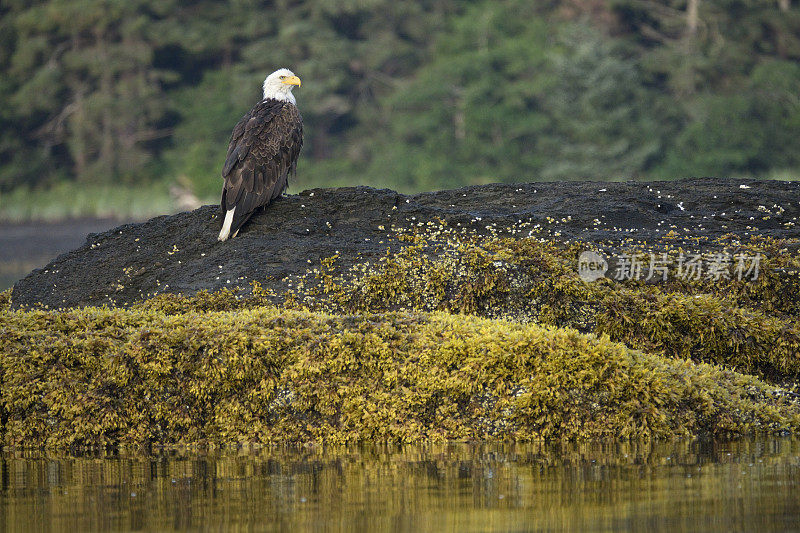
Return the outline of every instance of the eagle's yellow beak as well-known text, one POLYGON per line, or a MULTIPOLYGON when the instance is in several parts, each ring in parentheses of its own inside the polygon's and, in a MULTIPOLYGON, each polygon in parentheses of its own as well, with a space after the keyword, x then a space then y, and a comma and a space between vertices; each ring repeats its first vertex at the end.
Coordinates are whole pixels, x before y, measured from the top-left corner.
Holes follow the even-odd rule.
POLYGON ((301 86, 301 81, 299 77, 297 76, 291 76, 282 80, 282 83, 285 84, 292 85, 301 86))

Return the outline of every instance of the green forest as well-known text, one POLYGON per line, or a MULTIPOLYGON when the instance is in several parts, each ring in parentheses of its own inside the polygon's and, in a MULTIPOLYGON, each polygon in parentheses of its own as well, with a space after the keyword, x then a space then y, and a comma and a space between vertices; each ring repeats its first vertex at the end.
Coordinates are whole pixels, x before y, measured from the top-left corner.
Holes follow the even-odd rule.
POLYGON ((187 1, 163 0, 3 0, 0 9, 0 203, 55 192, 61 199, 83 191, 164 191, 175 183, 208 201, 215 201, 221 186, 220 170, 233 124, 259 99, 263 77, 282 65, 291 68, 304 82, 295 92, 305 123, 305 144, 291 192, 314 186, 370 185, 408 192, 500 181, 670 179, 692 176, 751 176, 789 180, 800 175, 800 6, 796 0, 427 0, 275 0, 187 1))

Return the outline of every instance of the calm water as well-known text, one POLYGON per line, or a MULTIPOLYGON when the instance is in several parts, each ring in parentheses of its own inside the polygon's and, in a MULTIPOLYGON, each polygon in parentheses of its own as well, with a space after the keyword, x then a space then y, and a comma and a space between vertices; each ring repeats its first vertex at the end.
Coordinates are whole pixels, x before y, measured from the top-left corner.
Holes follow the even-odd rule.
POLYGON ((482 531, 660 529, 674 531, 720 530, 735 531, 800 530, 800 440, 764 439, 721 443, 553 445, 436 445, 417 447, 367 447, 305 450, 267 449, 203 454, 178 452, 149 456, 123 455, 60 457, 37 453, 5 453, 0 456, 0 531, 170 530, 175 529, 323 531, 331 530, 482 531))
POLYGON ((124 223, 108 219, 80 219, 54 222, 0 223, 0 291, 10 287, 17 281, 29 274, 32 269, 43 267, 60 254, 75 249, 84 243, 88 233, 105 231, 124 223))

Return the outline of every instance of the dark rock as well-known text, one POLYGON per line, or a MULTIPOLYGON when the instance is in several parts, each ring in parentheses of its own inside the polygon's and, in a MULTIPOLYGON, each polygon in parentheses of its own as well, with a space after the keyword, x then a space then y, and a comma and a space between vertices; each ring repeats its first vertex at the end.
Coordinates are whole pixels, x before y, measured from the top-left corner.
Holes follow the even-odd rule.
POLYGON ((36 270, 14 286, 12 306, 47 306, 51 308, 96 305, 124 305, 161 292, 192 294, 204 289, 248 287, 253 279, 280 290, 281 279, 301 275, 324 259, 338 253, 340 267, 378 259, 391 246, 399 246, 390 228, 415 226, 432 222, 528 237, 532 230, 564 240, 577 240, 614 245, 631 239, 638 242, 658 240, 671 230, 681 237, 692 237, 701 246, 728 232, 741 236, 800 237, 797 218, 800 214, 800 182, 702 178, 663 182, 572 182, 486 185, 406 196, 393 191, 362 187, 312 190, 283 198, 254 216, 236 238, 220 244, 216 239, 221 221, 218 206, 205 206, 191 212, 154 218, 144 223, 124 225, 100 234, 90 234, 83 246, 52 261, 45 268, 36 270))

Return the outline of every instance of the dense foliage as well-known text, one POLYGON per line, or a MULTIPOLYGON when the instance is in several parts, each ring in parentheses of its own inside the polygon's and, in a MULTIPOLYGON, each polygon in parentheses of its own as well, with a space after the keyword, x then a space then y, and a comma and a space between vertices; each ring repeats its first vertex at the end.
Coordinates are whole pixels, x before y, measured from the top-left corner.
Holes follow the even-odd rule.
POLYGON ((305 81, 298 94, 307 126, 306 145, 296 186, 353 183, 390 186, 404 190, 430 189, 486 181, 594 178, 605 179, 743 174, 778 177, 797 174, 800 164, 800 9, 793 0, 743 2, 739 0, 554 0, 542 3, 517 0, 332 1, 92 0, 10 0, 0 5, 0 193, 22 186, 46 187, 62 180, 94 185, 181 180, 202 196, 216 195, 229 132, 238 118, 257 100, 262 77, 278 66, 291 66, 305 81))

